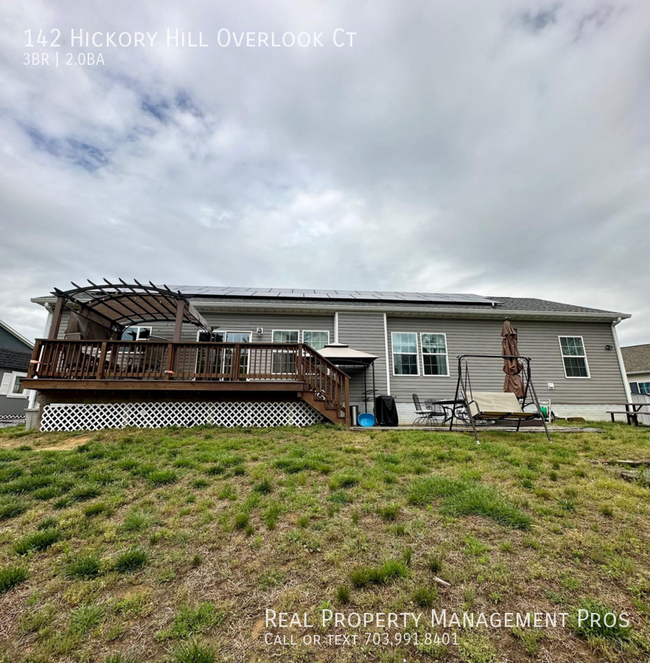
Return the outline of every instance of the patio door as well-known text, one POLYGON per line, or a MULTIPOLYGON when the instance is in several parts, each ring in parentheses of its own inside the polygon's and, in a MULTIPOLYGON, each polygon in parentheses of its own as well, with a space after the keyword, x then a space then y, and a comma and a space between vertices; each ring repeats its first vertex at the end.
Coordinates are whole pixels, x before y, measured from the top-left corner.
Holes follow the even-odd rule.
MULTIPOLYGON (((216 350, 208 346, 197 351, 197 373, 205 375, 222 375, 229 376, 221 379, 229 379, 232 374, 232 364, 235 350, 231 348, 220 348, 216 350)), ((252 332, 242 332, 214 330, 209 334, 205 332, 199 332, 197 340, 201 342, 232 343, 246 344, 251 342, 252 332)), ((250 357, 248 349, 241 348, 239 378, 245 377, 248 373, 250 357)))
MULTIPOLYGON (((225 342, 230 343, 247 344, 251 342, 252 332, 244 332, 228 331, 221 333, 225 342)), ((250 354, 248 349, 242 347, 240 357, 238 379, 247 379, 249 368, 250 354)), ((223 362, 223 373, 227 375, 232 374, 232 364, 234 356, 234 349, 226 348, 222 358, 223 362)))

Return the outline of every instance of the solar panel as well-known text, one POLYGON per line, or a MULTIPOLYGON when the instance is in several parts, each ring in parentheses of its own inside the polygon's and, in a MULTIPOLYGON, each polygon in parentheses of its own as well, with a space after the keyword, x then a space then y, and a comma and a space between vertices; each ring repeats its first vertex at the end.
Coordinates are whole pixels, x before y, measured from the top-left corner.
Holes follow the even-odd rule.
POLYGON ((180 286, 176 285, 168 287, 187 295, 211 297, 239 297, 263 299, 289 299, 347 301, 421 303, 490 305, 495 301, 482 296, 471 294, 431 293, 388 291, 367 291, 312 289, 226 287, 198 286, 180 286))

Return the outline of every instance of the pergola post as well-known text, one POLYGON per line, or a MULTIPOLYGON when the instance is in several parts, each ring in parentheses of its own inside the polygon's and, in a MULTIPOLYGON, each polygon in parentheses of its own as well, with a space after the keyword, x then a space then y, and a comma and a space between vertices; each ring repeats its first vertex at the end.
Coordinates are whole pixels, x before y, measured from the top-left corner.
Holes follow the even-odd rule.
POLYGON ((48 339, 53 340, 57 339, 58 337, 62 316, 65 300, 64 298, 59 296, 57 298, 55 306, 52 317, 52 320, 49 332, 48 339))
POLYGON ((185 301, 181 299, 177 301, 177 305, 175 323, 173 340, 176 344, 181 341, 183 318, 184 320, 185 301))

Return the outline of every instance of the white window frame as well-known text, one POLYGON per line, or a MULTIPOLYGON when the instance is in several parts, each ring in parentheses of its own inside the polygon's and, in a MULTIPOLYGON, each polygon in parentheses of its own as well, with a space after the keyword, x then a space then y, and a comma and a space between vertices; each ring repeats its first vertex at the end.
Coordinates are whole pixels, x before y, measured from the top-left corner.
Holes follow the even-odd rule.
POLYGON ((303 330, 302 333, 302 341, 303 343, 307 343, 305 340, 305 333, 306 333, 315 334, 313 333, 326 334, 327 336, 327 340, 326 345, 329 345, 330 341, 330 332, 327 330, 303 330))
POLYGON ((448 349, 446 333, 440 332, 420 332, 420 353, 422 357, 422 376, 428 378, 446 378, 450 377, 450 371, 448 353, 448 349), (438 356, 444 354, 446 361, 447 370, 446 374, 426 374, 425 369, 424 358, 425 354, 428 356, 438 356), (422 340, 422 335, 440 335, 444 337, 445 347, 445 353, 424 353, 424 346, 422 340))
MULTIPOLYGON (((129 330, 138 329, 136 337, 133 341, 137 341, 141 340, 140 338, 140 334, 142 329, 149 329, 149 335, 152 336, 153 334, 153 327, 144 325, 131 325, 124 329, 123 333, 129 330)), ((122 342, 130 342, 126 340, 122 342)), ((147 339, 142 339, 143 341, 147 339)))
POLYGON ((420 363, 419 359, 418 336, 418 332, 394 331, 391 334, 391 353, 392 375, 396 377, 420 377, 420 363), (411 373, 407 374, 400 374, 395 372, 395 362, 394 360, 395 354, 408 354, 410 355, 415 354, 416 358, 416 366, 417 372, 414 374, 411 373), (415 336, 415 341, 416 349, 415 353, 395 353, 393 340, 395 334, 406 334, 415 336))
POLYGON ((8 387, 8 392, 6 395, 7 398, 16 399, 29 399, 29 390, 23 389, 23 393, 13 393, 16 383, 19 378, 27 378, 27 372, 13 371, 10 373, 11 377, 8 387))
POLYGON ((563 368, 566 379, 589 379, 591 378, 585 343, 583 337, 579 335, 559 335, 558 338, 563 368), (566 370, 566 365, 564 361, 565 358, 584 358, 587 375, 585 376, 568 376, 566 370), (582 344, 584 355, 564 355, 561 340, 565 338, 579 338, 582 344))

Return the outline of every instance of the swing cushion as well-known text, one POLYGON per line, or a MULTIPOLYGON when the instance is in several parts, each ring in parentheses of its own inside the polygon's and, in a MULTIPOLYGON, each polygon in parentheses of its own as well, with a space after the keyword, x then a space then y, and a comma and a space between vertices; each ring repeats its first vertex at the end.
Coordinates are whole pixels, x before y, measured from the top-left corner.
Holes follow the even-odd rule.
POLYGON ((537 412, 524 412, 515 394, 507 392, 478 392, 474 391, 471 395, 472 399, 469 403, 469 407, 470 413, 473 418, 502 418, 506 417, 520 419, 525 419, 537 417, 537 412))

